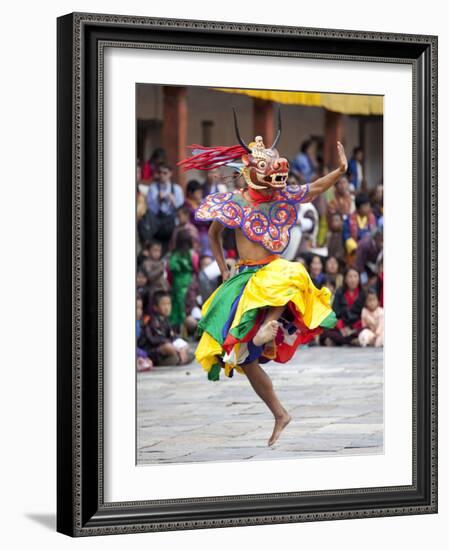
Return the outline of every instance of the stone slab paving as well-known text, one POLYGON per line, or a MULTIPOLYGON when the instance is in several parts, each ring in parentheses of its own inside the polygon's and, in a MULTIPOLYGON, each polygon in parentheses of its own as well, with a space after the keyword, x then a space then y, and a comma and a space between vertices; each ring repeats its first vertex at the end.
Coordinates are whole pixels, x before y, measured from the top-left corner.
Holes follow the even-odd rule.
POLYGON ((137 464, 142 465, 169 463, 212 462, 277 459, 353 455, 383 454, 383 351, 378 349, 309 347, 300 349, 290 363, 283 365, 270 362, 264 367, 271 377, 278 396, 293 418, 276 443, 271 448, 266 444, 273 428, 273 419, 269 410, 254 392, 245 376, 237 372, 230 379, 223 376, 217 383, 207 380, 206 374, 197 363, 180 367, 161 367, 137 375, 137 464))

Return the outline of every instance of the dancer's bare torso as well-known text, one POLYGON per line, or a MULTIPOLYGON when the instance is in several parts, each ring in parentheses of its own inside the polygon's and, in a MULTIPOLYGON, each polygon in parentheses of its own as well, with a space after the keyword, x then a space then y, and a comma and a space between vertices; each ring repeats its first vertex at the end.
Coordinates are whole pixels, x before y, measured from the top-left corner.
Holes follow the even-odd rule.
MULTIPOLYGON (((245 260, 256 261, 262 260, 267 257, 273 255, 273 253, 269 251, 261 245, 248 239, 244 234, 240 228, 236 228, 235 231, 236 243, 239 259, 245 261, 245 260)), ((251 203, 251 200, 244 190, 243 195, 246 200, 251 203)))
POLYGON ((240 260, 246 260, 255 261, 262 260, 267 257, 273 255, 273 253, 269 251, 259 244, 251 241, 244 235, 240 228, 236 228, 235 231, 236 243, 238 255, 240 260))

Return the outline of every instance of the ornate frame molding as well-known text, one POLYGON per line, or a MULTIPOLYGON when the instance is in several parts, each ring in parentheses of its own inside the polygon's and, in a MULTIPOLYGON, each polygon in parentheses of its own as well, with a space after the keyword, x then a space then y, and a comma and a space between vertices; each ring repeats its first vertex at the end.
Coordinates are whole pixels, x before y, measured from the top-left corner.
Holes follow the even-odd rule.
POLYGON ((191 529, 428 513, 437 512, 437 37, 433 36, 236 23, 77 13, 58 18, 58 515, 57 530, 72 536, 86 536, 151 531, 191 529), (123 48, 146 48, 240 54, 286 56, 411 64, 413 69, 413 287, 415 313, 420 310, 422 319, 413 323, 413 484, 409 486, 203 498, 109 503, 103 502, 103 407, 103 141, 103 53, 107 46, 123 48), (262 514, 255 505, 252 515, 247 506, 256 500, 279 502, 295 496, 308 502, 296 513, 262 514), (85 305, 95 298, 98 323, 92 338, 85 305), (261 48, 256 45, 268 35, 289 47, 261 48), (210 517, 205 510, 210 503, 222 505, 221 517, 210 517), (89 412, 98 415, 95 429, 87 427, 84 419, 89 412), (86 245, 86 231, 96 239, 94 244, 86 245), (96 121, 86 118, 95 105, 96 121), (168 508, 165 515, 155 509, 158 505, 168 508), (96 183, 95 198, 87 182, 96 183), (177 33, 182 33, 184 44, 177 44, 177 33), (67 310, 71 311, 70 323, 65 321, 67 310), (339 53, 329 51, 330 40, 335 48, 339 53), (160 31, 155 42, 152 31, 160 31), (232 46, 233 41, 247 44, 232 46), (235 517, 228 517, 231 508, 235 517))

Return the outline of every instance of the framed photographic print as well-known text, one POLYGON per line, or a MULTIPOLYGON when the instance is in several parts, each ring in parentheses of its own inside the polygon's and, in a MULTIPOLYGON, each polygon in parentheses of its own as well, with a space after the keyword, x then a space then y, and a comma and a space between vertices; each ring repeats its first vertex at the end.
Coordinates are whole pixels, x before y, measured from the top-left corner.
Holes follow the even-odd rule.
POLYGON ((83 536, 428 513, 437 513, 437 36, 76 13, 58 18, 58 488, 57 531, 73 536, 83 536))

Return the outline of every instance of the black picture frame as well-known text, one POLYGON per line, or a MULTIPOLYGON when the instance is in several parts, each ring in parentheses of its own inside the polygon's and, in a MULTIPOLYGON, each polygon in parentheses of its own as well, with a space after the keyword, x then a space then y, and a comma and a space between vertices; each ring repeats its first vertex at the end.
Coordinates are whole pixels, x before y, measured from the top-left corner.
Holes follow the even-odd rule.
POLYGON ((57 530, 72 537, 152 531, 175 530, 427 513, 437 513, 437 36, 432 36, 235 23, 81 13, 73 13, 57 19, 57 109, 58 113, 57 218, 57 364, 57 530), (257 55, 292 55, 315 58, 411 64, 413 72, 413 314, 415 321, 413 329, 413 485, 309 492, 177 499, 173 500, 105 503, 103 497, 103 376, 102 291, 103 287, 102 166, 102 48, 107 42, 122 47, 147 47, 151 44, 170 49, 235 52, 257 55))

